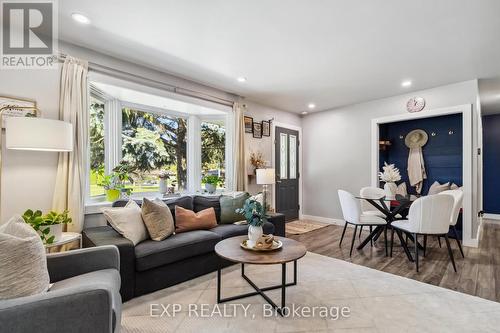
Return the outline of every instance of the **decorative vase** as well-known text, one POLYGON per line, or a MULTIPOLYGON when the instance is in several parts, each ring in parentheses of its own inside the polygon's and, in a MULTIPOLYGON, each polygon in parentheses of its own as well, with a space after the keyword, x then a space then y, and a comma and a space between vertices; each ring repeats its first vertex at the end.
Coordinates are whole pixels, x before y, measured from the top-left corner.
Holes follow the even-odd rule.
POLYGON ((167 194, 168 190, 167 180, 165 179, 161 179, 160 177, 159 184, 159 190, 160 194, 164 195, 167 194))
POLYGON ((257 242, 263 234, 263 230, 262 226, 257 226, 249 225, 248 230, 248 239, 247 243, 249 247, 255 247, 257 243, 257 242))
POLYGON ((211 194, 215 193, 216 189, 216 186, 214 184, 206 183, 205 185, 205 189, 211 194))
POLYGON ((390 200, 394 200, 396 195, 397 187, 396 183, 392 182, 386 182, 384 186, 384 188, 386 199, 390 200))
POLYGON ((106 191, 106 200, 110 202, 113 202, 119 199, 121 195, 121 191, 117 189, 109 189, 107 190, 106 191))
MULTIPOLYGON (((45 236, 46 239, 50 238, 52 236, 54 236, 53 244, 54 243, 60 240, 62 236, 62 231, 63 225, 61 224, 53 224, 55 225, 44 226, 40 227, 44 230, 47 228, 49 228, 49 232, 45 236)), ((38 234, 42 235, 41 234, 42 232, 39 229, 38 234)))

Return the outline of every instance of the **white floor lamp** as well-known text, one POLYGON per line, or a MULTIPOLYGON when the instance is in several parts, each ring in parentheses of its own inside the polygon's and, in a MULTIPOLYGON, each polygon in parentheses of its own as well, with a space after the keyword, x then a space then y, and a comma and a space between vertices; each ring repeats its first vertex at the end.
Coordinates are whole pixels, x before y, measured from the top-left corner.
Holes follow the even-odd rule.
MULTIPOLYGON (((63 121, 33 117, 10 117, 5 119, 6 139, 6 148, 14 150, 44 151, 51 152, 71 152, 73 149, 73 129, 72 124, 63 121)), ((0 190, 1 188, 1 134, 0 136, 0 190)), ((35 111, 35 115, 39 112, 37 108, 19 107, 21 109, 29 109, 35 111)), ((0 109, 0 125, 2 122, 2 115, 3 109, 0 109)))

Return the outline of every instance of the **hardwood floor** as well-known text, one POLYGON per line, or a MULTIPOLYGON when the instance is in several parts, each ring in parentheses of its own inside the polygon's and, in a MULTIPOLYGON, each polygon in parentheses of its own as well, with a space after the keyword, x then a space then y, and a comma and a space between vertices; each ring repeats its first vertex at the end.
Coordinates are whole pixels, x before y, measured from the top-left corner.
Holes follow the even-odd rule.
MULTIPOLYGON (((392 258, 385 255, 383 235, 371 248, 369 244, 362 250, 354 250, 350 259, 349 252, 353 229, 348 227, 341 249, 338 244, 342 233, 342 227, 333 225, 301 235, 288 235, 288 237, 295 239, 304 243, 309 251, 397 275, 491 300, 500 302, 500 224, 484 222, 479 248, 464 247, 465 260, 461 255, 455 241, 450 239, 457 266, 456 274, 449 259, 444 240, 442 240, 442 248, 440 248, 435 237, 428 237, 426 255, 425 259, 420 251, 419 261, 419 273, 416 272, 414 263, 409 262, 396 236, 392 258)), ((364 230, 361 236, 362 241, 368 234, 368 230, 364 230)), ((356 239, 355 248, 359 243, 359 239, 356 239)), ((414 248, 410 242, 410 251, 414 248)), ((388 235, 390 242, 390 231, 388 235)), ((418 238, 422 243, 423 239, 418 238)))

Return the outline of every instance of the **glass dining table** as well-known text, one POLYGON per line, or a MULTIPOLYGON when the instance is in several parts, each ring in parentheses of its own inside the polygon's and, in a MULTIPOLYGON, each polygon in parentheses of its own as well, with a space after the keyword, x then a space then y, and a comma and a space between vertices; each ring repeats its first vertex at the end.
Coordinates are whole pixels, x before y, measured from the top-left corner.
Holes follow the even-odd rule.
MULTIPOLYGON (((388 200, 385 196, 381 197, 355 196, 358 199, 365 200, 383 214, 389 228, 391 223, 396 220, 406 218, 408 211, 408 209, 417 198, 416 196, 410 195, 405 196, 399 195, 398 194, 394 200, 388 200)), ((377 226, 357 247, 358 250, 363 249, 369 242, 376 241, 384 230, 385 226, 377 226)), ((413 259, 410 253, 405 240, 404 241, 402 231, 398 229, 394 229, 398 237, 409 260, 413 262, 413 259)), ((410 233, 405 236, 414 241, 413 237, 410 233)), ((386 255, 388 255, 388 250, 386 246, 386 255)), ((419 248, 424 248, 419 244, 418 244, 419 248)))

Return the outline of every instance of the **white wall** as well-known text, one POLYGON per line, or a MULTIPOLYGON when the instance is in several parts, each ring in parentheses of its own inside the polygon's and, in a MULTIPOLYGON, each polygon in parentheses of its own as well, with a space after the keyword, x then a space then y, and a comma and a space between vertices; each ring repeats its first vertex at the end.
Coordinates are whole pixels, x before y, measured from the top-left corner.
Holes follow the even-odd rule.
MULTIPOLYGON (((3 130, 1 194, 1 222, 7 221, 13 214, 22 214, 27 208, 47 210, 51 208, 57 164, 57 153, 43 152, 14 151, 5 149, 5 134, 3 130)), ((49 70, 0 70, 0 95, 31 99, 36 100, 38 106, 42 113, 42 117, 55 119, 58 117, 59 87, 60 70, 56 69, 49 70)))
POLYGON ((312 114, 305 116, 302 120, 303 133, 304 183, 304 214, 341 220, 342 216, 336 190, 342 189, 357 193, 361 187, 371 185, 371 152, 370 148, 371 138, 371 119, 381 117, 406 113, 406 103, 409 98, 415 96, 425 97, 426 105, 425 110, 468 104, 472 104, 475 112, 478 93, 477 79, 464 82, 397 96, 312 114))
MULTIPOLYGON (((247 107, 247 111, 245 115, 253 117, 256 122, 273 119, 275 120, 272 121, 286 124, 300 127, 302 123, 300 115, 272 108, 255 102, 242 100, 242 101, 247 107)), ((249 174, 253 172, 249 159, 252 152, 261 152, 265 160, 268 161, 268 165, 272 167, 272 149, 274 142, 274 138, 272 137, 253 138, 252 134, 246 133, 245 136, 246 149, 247 167, 247 173, 249 174)), ((255 183, 255 177, 251 178, 247 178, 248 182, 248 191, 253 194, 262 191, 262 186, 255 183)), ((270 193, 270 197, 272 197, 273 193, 270 193)))

